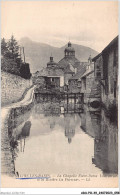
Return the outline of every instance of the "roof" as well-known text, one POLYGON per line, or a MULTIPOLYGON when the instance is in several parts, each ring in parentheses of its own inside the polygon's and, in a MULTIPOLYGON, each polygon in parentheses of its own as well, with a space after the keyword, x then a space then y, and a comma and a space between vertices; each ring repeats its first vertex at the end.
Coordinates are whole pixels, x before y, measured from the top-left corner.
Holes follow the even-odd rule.
POLYGON ((57 63, 53 61, 53 56, 51 54, 50 59, 50 60, 47 64, 47 66, 57 66, 57 63))
POLYGON ((69 73, 73 74, 75 72, 71 70, 70 65, 69 65, 67 66, 66 67, 64 71, 64 73, 69 73))
POLYGON ((75 67, 79 66, 80 62, 78 59, 73 56, 68 56, 70 57, 65 57, 58 62, 58 66, 63 67, 61 68, 66 68, 66 66, 70 64, 71 65, 75 68, 75 67))
POLYGON ((87 71, 80 77, 82 78, 89 75, 90 74, 94 72, 95 71, 91 68, 89 69, 85 70, 87 71))
POLYGON ((93 62, 97 60, 102 54, 103 53, 110 49, 110 48, 114 47, 115 43, 117 46, 118 42, 118 36, 116 37, 103 49, 101 53, 100 53, 96 56, 93 58, 92 59, 93 62))
POLYGON ((118 36, 116 37, 104 48, 102 52, 104 52, 112 47, 114 47, 115 44, 118 44, 118 36))
POLYGON ((68 51, 72 52, 71 51, 74 52, 75 52, 74 47, 73 49, 72 45, 70 41, 68 43, 68 47, 64 48, 66 49, 64 50, 70 52, 68 51))
POLYGON ((56 65, 57 67, 57 63, 53 61, 52 62, 50 61, 46 64, 48 65, 52 65, 50 66, 56 65))
POLYGON ((76 80, 80 79, 83 74, 84 74, 86 70, 86 66, 84 65, 85 66, 81 67, 81 69, 73 76, 68 80, 76 80))
POLYGON ((77 68, 78 71, 82 70, 81 69, 81 67, 85 67, 89 65, 89 62, 80 62, 80 64, 77 68))
POLYGON ((66 47, 65 50, 66 51, 70 52, 69 51, 75 52, 75 49, 72 47, 66 47))
POLYGON ((62 69, 54 68, 43 68, 39 73, 39 75, 37 72, 37 76, 47 77, 48 76, 52 76, 50 77, 55 76, 57 77, 58 76, 63 76, 64 75, 64 71, 63 73, 62 69))
POLYGON ((98 59, 102 54, 103 53, 99 53, 98 55, 93 58, 92 59, 93 62, 97 60, 95 59, 98 59))

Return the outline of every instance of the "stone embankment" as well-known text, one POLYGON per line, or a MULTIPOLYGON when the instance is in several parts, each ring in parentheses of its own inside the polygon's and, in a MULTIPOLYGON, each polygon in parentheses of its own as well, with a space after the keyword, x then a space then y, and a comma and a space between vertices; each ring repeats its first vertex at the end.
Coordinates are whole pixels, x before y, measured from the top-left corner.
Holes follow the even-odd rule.
POLYGON ((33 86, 27 91, 25 96, 24 99, 16 103, 14 103, 8 106, 2 107, 1 112, 1 165, 2 169, 1 170, 2 174, 13 175, 15 174, 15 169, 13 155, 11 149, 10 143, 10 139, 8 135, 8 122, 13 115, 13 114, 16 115, 23 114, 28 111, 31 107, 33 103, 34 94, 34 90, 35 86, 33 86))

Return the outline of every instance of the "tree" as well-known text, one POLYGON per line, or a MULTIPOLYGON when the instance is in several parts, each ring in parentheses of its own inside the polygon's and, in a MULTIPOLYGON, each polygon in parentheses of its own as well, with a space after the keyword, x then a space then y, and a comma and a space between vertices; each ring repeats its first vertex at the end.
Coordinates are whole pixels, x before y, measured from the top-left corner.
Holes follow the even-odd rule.
POLYGON ((19 56, 19 47, 17 42, 13 35, 12 34, 11 38, 8 43, 8 49, 10 53, 10 58, 17 59, 19 56))
POLYGON ((1 40, 1 53, 4 57, 8 52, 8 48, 7 43, 3 37, 1 40))

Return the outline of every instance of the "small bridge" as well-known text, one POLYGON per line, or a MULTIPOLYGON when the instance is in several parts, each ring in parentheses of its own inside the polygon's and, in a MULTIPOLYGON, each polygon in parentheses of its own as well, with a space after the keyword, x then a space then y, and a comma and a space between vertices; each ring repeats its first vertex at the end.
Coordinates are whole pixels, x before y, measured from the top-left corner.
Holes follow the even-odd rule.
POLYGON ((42 91, 44 92, 35 92, 35 98, 38 99, 40 98, 41 100, 43 97, 43 101, 46 100, 46 101, 49 100, 47 101, 52 100, 57 100, 55 101, 60 100, 67 100, 68 103, 70 99, 75 101, 73 102, 75 103, 79 102, 80 103, 84 103, 84 94, 82 93, 78 93, 62 92, 46 92, 42 91))

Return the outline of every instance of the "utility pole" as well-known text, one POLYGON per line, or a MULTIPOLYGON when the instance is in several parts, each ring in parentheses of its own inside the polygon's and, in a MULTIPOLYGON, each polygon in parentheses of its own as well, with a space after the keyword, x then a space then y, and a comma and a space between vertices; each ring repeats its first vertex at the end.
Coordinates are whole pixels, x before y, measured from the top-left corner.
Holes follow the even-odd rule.
POLYGON ((19 47, 20 51, 20 59, 21 57, 21 47, 19 47))
POLYGON ((25 57, 24 48, 23 46, 23 52, 24 62, 25 64, 25 57))

